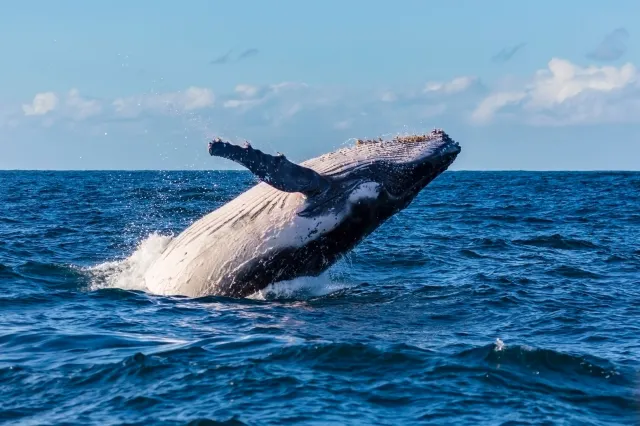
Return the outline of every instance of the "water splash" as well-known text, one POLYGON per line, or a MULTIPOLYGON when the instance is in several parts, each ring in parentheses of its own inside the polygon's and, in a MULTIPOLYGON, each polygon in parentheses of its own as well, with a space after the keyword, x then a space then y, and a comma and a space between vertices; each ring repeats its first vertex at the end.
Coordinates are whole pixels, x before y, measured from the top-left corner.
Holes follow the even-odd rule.
MULTIPOLYGON (((143 276, 171 241, 173 237, 152 233, 138 244, 135 251, 127 259, 107 262, 85 269, 91 277, 89 289, 93 291, 108 288, 115 288, 127 290, 136 290, 153 293, 147 286, 143 276)), ((248 297, 254 300, 295 299, 306 299, 314 297, 320 297, 347 288, 347 284, 337 281, 331 277, 329 271, 317 277, 306 276, 272 284, 248 297)))
POLYGON ((107 288, 116 288, 128 290, 132 290, 149 291, 144 280, 144 275, 155 260, 159 257, 170 242, 173 237, 152 233, 145 239, 140 242, 131 256, 123 260, 107 262, 97 265, 86 270, 91 276, 90 290, 95 290, 107 288))
POLYGON ((324 296, 349 287, 347 284, 333 280, 328 271, 316 277, 308 276, 300 277, 290 280, 274 283, 248 297, 248 298, 256 300, 289 299, 305 299, 324 296))

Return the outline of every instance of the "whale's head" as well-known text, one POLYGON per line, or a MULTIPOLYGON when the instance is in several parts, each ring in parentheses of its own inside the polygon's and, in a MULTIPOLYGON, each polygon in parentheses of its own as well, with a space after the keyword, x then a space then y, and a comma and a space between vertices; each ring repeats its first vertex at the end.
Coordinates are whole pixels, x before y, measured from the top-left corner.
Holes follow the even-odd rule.
POLYGON ((313 160, 313 169, 339 183, 345 192, 356 191, 364 185, 374 186, 387 204, 393 204, 396 209, 403 208, 414 199, 421 190, 449 167, 461 151, 460 145, 449 137, 444 131, 438 129, 427 134, 396 137, 390 140, 358 140, 353 146, 335 151, 313 160))

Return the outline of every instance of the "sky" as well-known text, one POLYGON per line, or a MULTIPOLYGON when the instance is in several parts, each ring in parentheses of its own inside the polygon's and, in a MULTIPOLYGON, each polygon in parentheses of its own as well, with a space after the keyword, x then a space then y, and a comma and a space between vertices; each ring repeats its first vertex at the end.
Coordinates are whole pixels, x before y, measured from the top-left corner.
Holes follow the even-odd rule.
POLYGON ((204 169, 237 168, 231 161, 209 157, 206 142, 216 135, 234 142, 251 141, 252 146, 270 153, 282 152, 292 161, 302 161, 364 138, 444 129, 463 149, 452 170, 640 170, 640 48, 640 2, 620 0, 609 4, 600 0, 541 0, 534 2, 458 0, 443 2, 416 0, 374 1, 215 1, 113 0, 109 2, 6 0, 0 18, 0 169, 204 169))

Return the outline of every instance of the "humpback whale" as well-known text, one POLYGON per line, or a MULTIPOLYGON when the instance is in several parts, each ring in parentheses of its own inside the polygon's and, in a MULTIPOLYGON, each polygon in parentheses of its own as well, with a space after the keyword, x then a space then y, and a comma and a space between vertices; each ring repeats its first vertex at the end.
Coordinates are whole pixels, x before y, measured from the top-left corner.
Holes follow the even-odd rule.
POLYGON ((327 269, 389 218, 406 207, 426 185, 447 169, 461 151, 460 145, 449 137, 443 130, 436 129, 427 134, 363 141, 297 164, 288 160, 284 155, 269 155, 246 144, 239 146, 217 139, 209 143, 209 155, 225 158, 243 165, 261 181, 224 205, 198 220, 173 239, 144 275, 146 286, 156 294, 196 297, 212 295, 235 297, 245 297, 265 288, 270 284, 303 276, 317 276, 327 269))

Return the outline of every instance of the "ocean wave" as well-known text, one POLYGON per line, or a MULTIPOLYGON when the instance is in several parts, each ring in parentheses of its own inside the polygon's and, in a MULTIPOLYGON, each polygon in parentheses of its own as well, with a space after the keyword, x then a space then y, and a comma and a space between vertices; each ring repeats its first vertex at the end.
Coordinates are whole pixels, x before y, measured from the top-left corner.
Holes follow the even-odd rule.
POLYGON ((501 238, 489 238, 485 237, 483 238, 473 238, 471 247, 484 248, 499 249, 503 249, 509 247, 510 242, 505 239, 501 238))
POLYGON ((513 242, 521 245, 569 250, 576 250, 593 249, 598 247, 595 243, 585 240, 566 237, 559 234, 555 234, 551 235, 542 235, 530 238, 513 240, 513 242))
POLYGON ((62 226, 53 226, 55 227, 47 228, 42 234, 42 238, 53 238, 70 235, 75 234, 82 231, 68 227, 62 226))
POLYGON ((467 257, 475 259, 479 259, 485 257, 487 256, 485 256, 480 254, 473 250, 467 249, 463 249, 459 252, 463 255, 467 257))
MULTIPOLYGON (((215 420, 207 418, 200 418, 192 420, 186 423, 185 426, 243 426, 247 424, 241 421, 234 415, 225 420, 215 420)), ((312 420, 312 417, 304 417, 297 418, 293 420, 312 420)))
POLYGON ((603 278, 600 274, 586 270, 586 269, 574 266, 565 265, 561 265, 553 268, 548 271, 549 274, 554 275, 558 275, 563 277, 572 278, 581 278, 598 279, 603 278))
POLYGON ((12 267, 2 264, 0 264, 0 278, 7 278, 5 279, 16 278, 20 276, 20 275, 14 271, 12 267))
MULTIPOLYGON (((610 390, 613 385, 621 392, 630 392, 635 383, 632 371, 618 366, 607 360, 587 355, 564 353, 550 349, 508 344, 497 338, 495 343, 464 349, 451 354, 405 344, 381 345, 363 343, 329 342, 304 343, 287 346, 277 344, 280 338, 267 335, 250 339, 251 347, 265 350, 254 350, 249 358, 242 355, 248 348, 246 340, 212 343, 191 342, 185 346, 171 349, 153 349, 159 342, 145 342, 151 349, 147 354, 137 351, 116 362, 87 365, 73 361, 60 367, 74 372, 67 378, 76 385, 94 383, 98 381, 114 383, 135 376, 155 374, 176 369, 185 362, 193 364, 196 369, 218 370, 216 359, 227 358, 225 370, 233 372, 233 365, 256 366, 296 365, 298 369, 310 368, 317 371, 334 372, 348 372, 356 369, 362 377, 371 376, 383 381, 385 377, 399 374, 408 377, 417 374, 425 380, 431 380, 440 375, 456 372, 478 372, 487 373, 505 371, 534 377, 558 388, 597 389, 597 385, 584 382, 584 377, 605 383, 610 390)), ((78 343, 65 342, 70 336, 30 333, 20 344, 36 344, 43 350, 55 350, 78 347, 78 343)), ((89 338, 101 348, 141 348, 141 342, 128 339, 110 339, 105 336, 74 336, 75 342, 89 338)), ((16 375, 23 377, 34 367, 5 367, 0 370, 0 377, 10 381, 16 375)), ((18 335, 0 338, 0 346, 18 342, 18 335)), ((519 381, 530 380, 519 375, 519 381)))
POLYGON ((21 223, 19 220, 5 217, 0 217, 0 224, 7 224, 12 225, 21 223))
MULTIPOLYGON (((64 389, 66 405, 85 406, 95 389, 113 389, 93 412, 130 408, 124 413, 135 418, 151 411, 165 418, 176 418, 180 410, 171 408, 176 400, 189 399, 198 407, 205 407, 217 400, 244 402, 247 396, 263 398, 263 404, 284 408, 282 399, 296 401, 304 395, 313 395, 315 400, 327 402, 315 405, 316 409, 326 409, 340 395, 356 394, 373 408, 382 406, 401 409, 413 408, 402 417, 430 417, 418 407, 432 406, 434 395, 447 395, 449 402, 461 402, 487 391, 509 408, 514 395, 527 395, 538 404, 560 400, 580 402, 582 410, 605 410, 628 409, 634 405, 632 372, 603 359, 505 343, 498 339, 495 343, 454 351, 431 350, 406 344, 390 345, 367 343, 331 342, 311 342, 282 346, 272 335, 252 340, 254 349, 248 352, 245 344, 229 346, 229 343, 191 342, 185 346, 167 350, 150 348, 146 353, 138 351, 114 362, 95 364, 72 362, 60 366, 57 372, 29 367, 0 367, 0 379, 9 386, 19 386, 42 404, 55 404, 55 396, 64 389), (153 387, 141 389, 137 386, 151 381, 157 384, 153 387)), ((19 405, 14 402, 4 407, 0 415, 24 418, 26 413, 19 414, 19 405)), ((238 419, 247 420, 255 412, 243 410, 238 419)), ((68 413, 58 412, 57 422, 69 420, 68 413)), ((221 414, 203 417, 196 414, 196 418, 220 418, 221 414)))
POLYGON ((82 276, 80 272, 71 266, 51 263, 32 261, 27 261, 13 268, 14 273, 21 278, 26 279, 34 283, 43 284, 48 287, 69 288, 69 289, 76 288, 81 280, 82 276))
POLYGON ((383 367, 385 375, 397 371, 421 370, 430 359, 431 351, 404 344, 400 344, 385 348, 379 348, 375 346, 361 343, 318 343, 318 344, 287 347, 283 348, 267 357, 264 362, 294 362, 298 364, 309 364, 315 368, 335 371, 356 369, 364 374, 368 369, 370 373, 380 372, 383 367))
POLYGON ((456 357, 473 359, 477 361, 482 360, 492 366, 503 368, 508 365, 524 369, 537 375, 548 373, 558 374, 563 376, 580 375, 588 376, 600 380, 606 380, 610 383, 626 386, 633 385, 633 379, 622 375, 617 367, 609 361, 591 356, 581 355, 572 355, 550 349, 532 347, 520 345, 507 345, 498 339, 496 343, 459 352, 456 357))
POLYGON ((522 220, 525 222, 530 223, 541 223, 550 224, 554 222, 552 219, 536 217, 526 217, 522 220))

